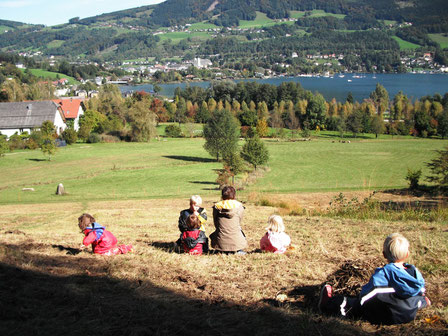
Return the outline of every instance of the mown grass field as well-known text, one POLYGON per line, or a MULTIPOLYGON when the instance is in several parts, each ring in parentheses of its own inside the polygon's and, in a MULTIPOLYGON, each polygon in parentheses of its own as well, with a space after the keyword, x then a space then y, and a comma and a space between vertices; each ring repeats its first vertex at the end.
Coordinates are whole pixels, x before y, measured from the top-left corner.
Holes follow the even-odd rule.
MULTIPOLYGON (((20 151, 9 153, 0 160, 0 191, 0 203, 44 202, 94 200, 113 200, 184 197, 196 193, 210 195, 216 192, 216 169, 223 167, 203 149, 204 140, 200 138, 187 139, 163 139, 147 143, 81 144, 61 148, 49 162, 40 151, 20 151), (61 198, 54 195, 56 186, 62 182, 69 194, 61 198), (21 188, 34 188, 35 192, 24 192, 21 188)), ((343 190, 371 190, 407 187, 405 176, 408 168, 423 168, 424 175, 428 172, 424 164, 436 156, 434 151, 448 145, 447 141, 415 139, 383 138, 379 140, 361 139, 352 139, 351 143, 341 143, 329 137, 306 142, 294 142, 265 140, 270 153, 269 170, 244 192, 266 192, 283 193, 336 191, 343 190)))
POLYGON ((409 42, 402 39, 397 36, 392 36, 393 39, 397 41, 399 45, 401 50, 412 50, 416 49, 420 47, 420 45, 409 42))
MULTIPOLYGON (((210 217, 213 202, 219 200, 214 170, 221 167, 203 150, 203 139, 170 139, 148 143, 78 144, 60 149, 51 161, 42 161, 45 157, 38 151, 16 151, 0 159, 0 335, 60 334, 192 335, 446 335, 448 316, 448 254, 446 218, 431 220, 425 215, 412 220, 344 218, 317 212, 293 215, 274 205, 282 195, 289 194, 289 200, 297 204, 299 198, 312 206, 330 190, 341 191, 361 189, 365 194, 377 188, 405 187, 406 167, 419 168, 434 157, 434 150, 447 146, 447 141, 403 138, 350 139, 350 143, 333 142, 333 133, 322 132, 317 140, 293 142, 266 140, 271 156, 268 171, 244 191, 238 191, 237 198, 245 202, 246 210, 242 226, 249 244, 246 256, 214 254, 192 256, 176 253, 174 243, 179 236, 177 222, 179 211, 187 207, 189 195, 198 193, 203 196, 204 206, 210 217), (402 232, 411 242, 411 262, 418 266, 426 280, 427 294, 432 301, 432 306, 420 312, 414 322, 398 326, 375 326, 363 321, 353 321, 321 316, 316 308, 320 285, 344 273, 344 263, 355 265, 345 276, 357 290, 384 261, 381 256, 382 241, 390 232, 402 232), (115 234, 120 243, 133 244, 136 249, 132 253, 108 258, 78 250, 83 237, 77 226, 77 218, 84 212, 88 212, 115 234), (281 213, 295 249, 283 255, 261 253, 258 249, 268 216, 274 213, 281 213), (56 185, 63 182, 68 196, 55 196, 56 185), (21 191, 25 187, 34 187, 34 192, 21 191), (308 189, 320 193, 304 193, 308 189)), ((210 218, 206 225, 207 236, 214 230, 210 218)), ((398 200, 401 196, 390 194, 391 200, 398 200)))
POLYGON ((448 35, 446 34, 428 34, 431 39, 440 44, 441 48, 443 49, 448 48, 448 35))
MULTIPOLYGON (((347 15, 343 14, 338 14, 328 13, 323 10, 314 10, 310 11, 307 11, 310 13, 309 17, 316 17, 331 16, 335 17, 339 19, 342 19, 347 15)), ((291 11, 290 13, 292 18, 301 18, 305 16, 306 11, 291 11)))
POLYGON ((206 32, 200 32, 192 31, 191 33, 187 32, 170 32, 162 34, 156 35, 160 37, 160 41, 162 41, 170 39, 173 43, 177 43, 184 39, 190 38, 195 39, 193 38, 200 39, 207 39, 212 38, 210 34, 206 32))
MULTIPOLYGON (((80 83, 76 79, 65 74, 54 72, 48 71, 41 69, 29 69, 29 70, 34 76, 39 77, 46 79, 56 80, 59 75, 59 79, 66 78, 69 82, 71 84, 78 84, 80 83)), ((24 72, 26 70, 24 69, 19 69, 24 72)))

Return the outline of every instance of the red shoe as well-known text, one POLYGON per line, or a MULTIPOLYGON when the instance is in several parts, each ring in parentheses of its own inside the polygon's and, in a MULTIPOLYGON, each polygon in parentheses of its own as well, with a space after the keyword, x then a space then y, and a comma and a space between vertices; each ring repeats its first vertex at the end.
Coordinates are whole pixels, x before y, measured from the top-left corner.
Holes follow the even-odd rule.
POLYGON ((318 308, 321 313, 323 309, 327 304, 329 300, 332 296, 332 286, 327 284, 322 287, 319 298, 318 307, 318 308))

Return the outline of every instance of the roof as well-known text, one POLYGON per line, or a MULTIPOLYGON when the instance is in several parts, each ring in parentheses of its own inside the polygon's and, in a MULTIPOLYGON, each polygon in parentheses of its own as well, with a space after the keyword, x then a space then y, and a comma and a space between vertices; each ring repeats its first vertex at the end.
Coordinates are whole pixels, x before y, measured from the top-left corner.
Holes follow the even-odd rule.
MULTIPOLYGON (((56 114, 59 109, 58 105, 51 101, 32 101, 30 102, 12 102, 0 103, 0 129, 32 128, 41 126, 43 122, 48 120, 54 122, 56 114)), ((65 120, 63 116, 63 120, 65 120)))
POLYGON ((79 109, 81 104, 84 100, 85 99, 73 98, 69 98, 61 99, 62 98, 54 100, 52 101, 54 102, 62 107, 63 115, 64 113, 65 118, 70 119, 76 119, 78 116, 79 109))

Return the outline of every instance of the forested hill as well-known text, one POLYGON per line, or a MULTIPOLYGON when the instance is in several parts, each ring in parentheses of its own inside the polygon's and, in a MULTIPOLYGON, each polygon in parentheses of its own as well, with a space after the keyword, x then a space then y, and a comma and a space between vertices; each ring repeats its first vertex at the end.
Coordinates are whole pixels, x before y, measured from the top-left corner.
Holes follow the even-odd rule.
POLYGON ((0 52, 20 52, 59 56, 71 59, 88 59, 97 61, 120 60, 144 57, 158 60, 174 57, 186 59, 220 54, 222 58, 235 62, 259 52, 256 57, 277 63, 281 61, 269 59, 272 48, 287 55, 297 52, 300 60, 308 54, 325 53, 353 54, 357 59, 349 63, 367 64, 367 68, 374 65, 394 71, 400 67, 400 52, 408 48, 434 54, 437 63, 448 64, 448 2, 444 0, 227 0, 168 0, 159 4, 133 8, 82 19, 75 17, 65 24, 47 27, 40 25, 27 25, 12 21, 0 20, 0 52), (339 38, 352 43, 343 50, 336 42, 339 38), (327 42, 318 40, 327 35, 327 42))

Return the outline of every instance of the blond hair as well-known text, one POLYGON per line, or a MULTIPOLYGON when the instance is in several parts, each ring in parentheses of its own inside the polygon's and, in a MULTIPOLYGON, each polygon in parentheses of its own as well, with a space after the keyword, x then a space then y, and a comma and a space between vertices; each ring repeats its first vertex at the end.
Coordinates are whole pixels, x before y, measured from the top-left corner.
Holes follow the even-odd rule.
POLYGON ((404 236, 399 233, 391 233, 385 240, 383 246, 383 252, 384 256, 389 262, 394 263, 392 262, 402 261, 408 257, 409 251, 409 242, 404 236))
POLYGON ((276 232, 284 232, 285 230, 285 228, 282 217, 278 215, 271 215, 268 219, 268 226, 266 229, 267 231, 276 232))
POLYGON ((190 198, 190 204, 194 203, 195 204, 199 206, 200 205, 202 205, 202 198, 198 195, 192 195, 190 198))

